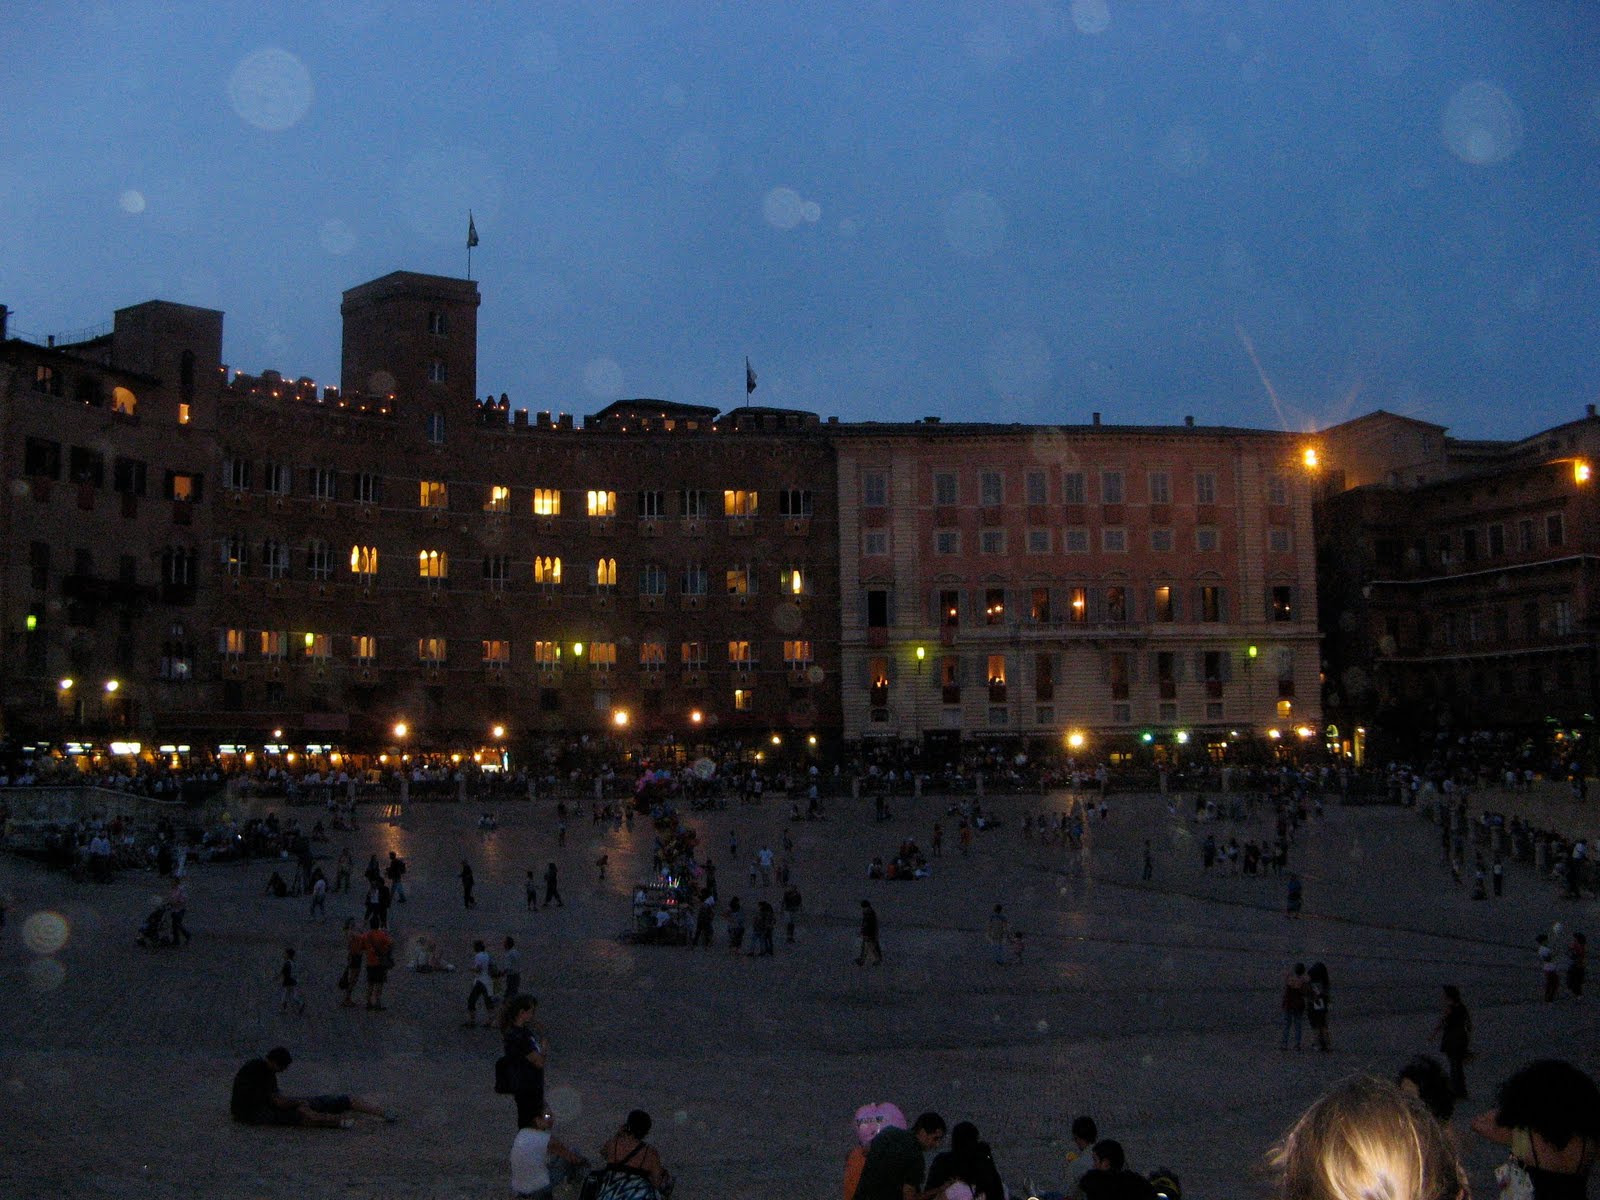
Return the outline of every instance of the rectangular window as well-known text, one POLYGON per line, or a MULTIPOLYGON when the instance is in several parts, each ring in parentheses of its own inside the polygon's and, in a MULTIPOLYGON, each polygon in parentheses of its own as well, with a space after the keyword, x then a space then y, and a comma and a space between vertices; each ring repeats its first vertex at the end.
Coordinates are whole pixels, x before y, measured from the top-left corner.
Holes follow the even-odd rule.
POLYGON ((1106 619, 1111 622, 1126 622, 1129 616, 1128 605, 1128 593, 1126 588, 1121 586, 1114 586, 1106 588, 1105 599, 1106 607, 1105 611, 1106 619))
POLYGON ((707 664, 708 656, 706 644, 699 641, 689 641, 681 643, 680 650, 680 665, 687 670, 703 670, 707 664))
POLYGON ((511 559, 510 555, 484 555, 482 562, 483 577, 490 590, 502 590, 506 587, 511 571, 511 559))
POLYGON ((34 372, 33 389, 39 392, 59 396, 63 395, 64 389, 64 381, 62 375, 52 366, 40 364, 36 366, 34 372))
POLYGON ((683 517, 693 519, 705 518, 709 512, 709 492, 701 489, 686 489, 681 493, 682 513, 683 517))
POLYGON ((939 624, 945 628, 955 628, 959 626, 960 601, 960 592, 955 590, 940 590, 939 595, 939 624))
POLYGON ((1034 655, 1034 684, 1036 701, 1049 701, 1054 699, 1054 662, 1051 655, 1042 653, 1034 655))
POLYGON ((1128 652, 1110 652, 1107 661, 1107 674, 1111 695, 1114 700, 1125 700, 1129 697, 1131 674, 1131 660, 1128 652))
POLYGON ((1035 506, 1047 504, 1047 477, 1044 471, 1028 471, 1025 476, 1025 483, 1026 503, 1035 506))
POLYGON ((1108 505, 1113 504, 1120 504, 1124 502, 1124 480, 1123 473, 1119 470, 1101 472, 1101 502, 1108 505))
POLYGON ((667 589, 667 573, 666 568, 658 564, 653 563, 642 566, 640 570, 639 589, 641 595, 654 596, 665 596, 667 589))
POLYGON ((1217 552, 1219 545, 1219 536, 1218 531, 1215 527, 1206 526, 1197 528, 1195 535, 1197 552, 1217 552))
POLYGON ((1005 530, 985 529, 980 531, 980 553, 987 555, 997 555, 1005 553, 1006 547, 1005 530))
POLYGON ((447 326, 446 314, 440 311, 429 311, 427 318, 427 325, 428 333, 434 336, 446 336, 447 326))
POLYGON ((481 642, 482 650, 482 662, 487 665, 502 667, 509 665, 511 658, 511 649, 509 640, 503 639, 486 639, 481 642))
POLYGON ((1208 472, 1200 472, 1195 475, 1195 504, 1200 505, 1214 505, 1216 501, 1216 477, 1214 473, 1208 472))
POLYGON ((889 591, 881 589, 869 589, 866 594, 866 606, 867 624, 869 628, 887 628, 889 624, 889 591))
POLYGON ((737 668, 748 669, 753 665, 753 661, 750 642, 746 640, 732 640, 727 643, 728 661, 730 665, 737 668))
POLYGON ((1269 618, 1274 621, 1283 622, 1289 621, 1293 618, 1292 606, 1292 594, 1293 590, 1291 586, 1280 585, 1270 588, 1269 607, 1269 618))
MULTIPOLYGON (((425 428, 427 440, 434 444, 442 444, 445 440, 445 413, 436 411, 427 415, 425 428)), ((435 382, 444 382, 444 365, 441 361, 430 365, 430 379, 435 382)))
POLYGON ((745 566, 736 566, 725 570, 725 592, 730 595, 747 595, 751 592, 752 578, 750 569, 745 566))
POLYGON ((1569 636, 1573 631, 1572 607, 1569 599, 1557 599, 1553 605, 1553 632, 1559 636, 1569 636))
POLYGON ((1478 557, 1478 531, 1474 529, 1464 529, 1462 533, 1462 556, 1464 561, 1470 563, 1475 562, 1478 557))
POLYGON ((1534 522, 1530 519, 1519 520, 1518 533, 1519 551, 1528 552, 1533 550, 1535 545, 1535 529, 1534 522))
POLYGON ((380 496, 379 476, 375 473, 367 472, 361 472, 353 476, 354 501, 363 504, 375 504, 379 502, 380 496))
POLYGON ((422 480, 419 485, 419 506, 424 509, 448 509, 448 491, 446 483, 442 481, 422 480))
POLYGON ((332 578, 334 560, 331 545, 325 540, 313 538, 308 541, 306 550, 308 578, 317 581, 326 581, 332 578))
POLYGON ((724 517, 753 517, 757 514, 758 504, 758 494, 755 490, 735 489, 728 489, 723 491, 724 517))
POLYGON ((448 553, 435 550, 421 550, 419 554, 419 577, 431 581, 441 581, 448 578, 448 553))
POLYGON ((302 639, 306 657, 312 661, 326 662, 331 656, 331 636, 327 634, 308 633, 304 634, 302 639))
POLYGON ((875 470, 862 473, 862 503, 864 507, 873 508, 885 507, 888 503, 887 486, 887 477, 884 472, 875 470))
POLYGON ((56 479, 60 478, 61 470, 61 444, 55 441, 30 436, 25 439, 24 460, 24 473, 29 476, 56 479))
POLYGON ((784 660, 786 667, 793 669, 804 669, 809 667, 813 660, 812 643, 808 640, 784 641, 783 646, 784 660))
POLYGON ((665 493, 660 490, 640 490, 637 495, 638 515, 641 518, 655 519, 665 516, 665 493))
POLYGON ((779 517, 795 519, 808 518, 813 515, 813 501, 812 492, 808 489, 789 488, 779 491, 779 517))
POLYGON ((1291 541, 1289 529, 1284 527, 1273 527, 1268 530, 1268 552, 1276 554, 1288 554, 1291 550, 1291 541))
POLYGON ((610 518, 615 516, 616 506, 616 494, 614 490, 592 489, 586 491, 586 507, 587 515, 592 518, 610 518))
POLYGON ((990 625, 1004 624, 1006 612, 1005 590, 1001 588, 988 588, 985 593, 985 624, 990 625))
POLYGON ((1169 585, 1158 585, 1153 590, 1152 619, 1157 622, 1173 622, 1176 616, 1175 609, 1173 588, 1169 585))
POLYGON ((143 460, 121 457, 114 459, 113 472, 113 486, 115 491, 126 496, 142 497, 146 494, 147 478, 147 465, 143 460))
POLYGON ((888 661, 886 657, 875 657, 868 660, 869 704, 874 709, 887 709, 890 684, 888 661))
MULTIPOLYGON (((447 368, 445 362, 439 359, 433 359, 428 362, 427 369, 427 377, 429 382, 438 383, 447 383, 447 368)), ((432 438, 432 427, 430 422, 430 440, 443 440, 432 438)))
POLYGON ((246 653, 247 635, 244 629, 230 628, 222 631, 222 635, 220 639, 220 650, 227 657, 236 659, 242 657, 246 653))
POLYGON ((1155 528, 1150 531, 1150 544, 1152 552, 1163 553, 1171 552, 1174 547, 1174 538, 1173 531, 1169 528, 1155 528))
POLYGON ((1069 528, 1064 531, 1063 549, 1067 553, 1089 553, 1089 534, 1087 529, 1081 528, 1069 528))
POLYGON ((867 556, 886 556, 889 552, 889 537, 887 531, 881 530, 869 530, 863 533, 862 553, 867 556))
POLYGON ((285 655, 287 637, 285 631, 261 631, 259 635, 260 654, 264 659, 275 660, 281 660, 285 655))
POLYGON ((287 547, 275 539, 266 539, 262 545, 262 562, 263 572, 268 579, 281 579, 287 576, 289 567, 289 558, 287 547))
POLYGON ((236 576, 244 574, 248 565, 248 543, 243 535, 235 533, 225 536, 221 542, 220 562, 228 574, 236 576))
POLYGON ((1124 553, 1127 549, 1126 530, 1121 528, 1107 528, 1102 531, 1102 542, 1104 551, 1108 553, 1124 553))
POLYGON ((291 490, 291 471, 286 465, 268 460, 263 464, 262 479, 264 492, 271 495, 289 495, 291 490))
POLYGON ((610 668, 615 666, 617 662, 617 647, 615 642, 594 642, 589 649, 589 656, 592 665, 599 668, 610 668))
POLYGON ((1046 587, 1033 587, 1030 593, 1030 620, 1034 623, 1039 624, 1048 623, 1051 618, 1050 590, 1046 587))
POLYGON ((733 704, 736 711, 745 712, 752 711, 754 706, 754 696, 753 689, 746 687, 733 689, 733 704))
POLYGON ((251 462, 247 459, 230 457, 225 459, 223 470, 224 487, 239 491, 249 490, 251 486, 251 462))
POLYGON ((955 656, 946 656, 941 659, 940 668, 941 702, 948 705, 960 703, 961 679, 960 659, 955 656))
POLYGON ((490 485, 486 493, 483 510, 488 512, 505 513, 509 512, 510 506, 510 487, 506 485, 490 485))
POLYGON ((702 596, 707 595, 709 590, 709 573, 707 567, 700 563, 689 563, 684 568, 682 578, 682 591, 684 595, 702 596))
POLYGON ((1003 478, 1000 472, 985 470, 980 473, 980 504, 985 507, 998 507, 1004 503, 1004 497, 1003 478))
POLYGON ((562 574, 562 559, 558 556, 544 556, 536 555, 533 559, 533 581, 537 585, 550 590, 560 586, 562 574))
POLYGON ((1564 541, 1564 524, 1562 514, 1556 513, 1546 517, 1546 540, 1549 547, 1554 548, 1562 546, 1564 541))
POLYGON ((104 456, 98 450, 74 446, 70 448, 69 461, 69 478, 73 483, 88 484, 98 487, 103 486, 104 472, 104 456))
POLYGON ((323 501, 337 501, 337 472, 331 468, 321 467, 311 467, 308 473, 310 495, 315 499, 323 501))
POLYGON ((1085 473, 1081 472, 1068 472, 1063 475, 1063 488, 1064 504, 1084 504, 1086 500, 1086 492, 1085 473))
POLYGON ((1286 506, 1289 501, 1288 478, 1281 474, 1275 474, 1268 477, 1267 484, 1267 496, 1269 504, 1275 506, 1286 506))
POLYGON ((549 670, 559 666, 561 658, 561 647, 558 642, 550 640, 536 640, 534 644, 534 661, 536 666, 542 669, 549 670))
POLYGON ((1167 471, 1156 471, 1150 473, 1148 477, 1149 485, 1149 503, 1154 504, 1169 504, 1171 500, 1170 489, 1170 477, 1167 471))
POLYGON ((780 593, 784 595, 799 596, 808 594, 806 583, 807 577, 806 571, 799 565, 789 565, 781 569, 779 579, 780 593))
POLYGON ((940 530, 935 532, 935 553, 944 556, 956 555, 960 553, 960 532, 953 530, 940 530))
POLYGON ((658 672, 664 670, 666 662, 666 643, 646 641, 640 643, 639 666, 647 672, 658 672))
POLYGON ((1027 553, 1035 555, 1040 554, 1049 554, 1051 547, 1051 530, 1035 528, 1026 531, 1026 545, 1027 553))
POLYGON ((418 638, 418 658, 419 662, 432 665, 443 665, 447 660, 447 641, 444 637, 431 636, 418 638))
POLYGON ((934 489, 934 503, 938 506, 949 507, 957 504, 959 495, 958 484, 958 475, 954 472, 936 472, 933 477, 934 489))
POLYGON ((1075 586, 1068 589, 1068 620, 1072 623, 1086 623, 1089 618, 1087 602, 1087 588, 1080 586, 1075 586))
POLYGON ((561 511, 561 494, 559 489, 549 488, 534 488, 532 495, 532 511, 535 516, 559 516, 561 511))
POLYGON ((989 690, 989 700, 994 703, 1004 703, 1006 699, 1007 676, 1005 655, 1001 654, 991 654, 986 658, 986 679, 989 690))

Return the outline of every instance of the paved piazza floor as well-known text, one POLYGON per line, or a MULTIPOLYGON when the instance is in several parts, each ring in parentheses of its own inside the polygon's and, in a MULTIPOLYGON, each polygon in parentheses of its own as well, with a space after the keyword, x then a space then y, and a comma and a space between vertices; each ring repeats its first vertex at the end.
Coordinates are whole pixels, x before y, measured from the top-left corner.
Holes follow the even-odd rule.
MULTIPOLYGON (((397 848, 410 862, 411 901, 394 912, 399 941, 428 931, 462 964, 474 937, 516 936, 553 1042, 549 1079, 558 1135, 591 1153, 631 1106, 649 1109, 680 1200, 835 1197, 855 1106, 881 1099, 978 1123, 1009 1182, 1056 1182, 1072 1115, 1089 1111, 1141 1169, 1172 1165, 1192 1198, 1264 1195, 1257 1165, 1270 1141, 1330 1080, 1365 1068, 1386 1074, 1430 1043, 1442 982, 1458 982, 1475 1014, 1478 1048, 1467 1115, 1488 1102, 1495 1082, 1529 1058, 1552 1052, 1600 1068, 1593 1000, 1539 1004, 1533 935, 1555 921, 1599 931, 1590 902, 1566 903, 1522 866, 1511 868, 1504 900, 1475 903, 1448 883, 1435 828, 1411 810, 1334 809, 1303 833, 1292 862, 1306 877, 1304 920, 1285 919, 1283 881, 1203 875, 1198 847, 1205 832, 1260 837, 1266 824, 1198 826, 1155 797, 1116 797, 1082 859, 1021 840, 1019 815, 1039 800, 991 800, 1005 828, 980 835, 968 860, 948 842, 931 880, 866 883, 866 861, 914 834, 925 846, 940 800, 899 801, 894 821, 875 825, 869 805, 834 804, 830 822, 791 825, 806 908, 797 944, 764 961, 716 951, 624 946, 631 883, 648 868, 649 834, 599 832, 576 820, 559 850, 549 804, 505 804, 497 833, 479 834, 474 805, 414 804, 401 816, 368 810, 349 841, 359 868, 370 852, 397 848), (1280 976, 1294 958, 1327 961, 1332 977, 1334 1054, 1278 1050, 1280 976), (1028 937, 1024 961, 994 965, 981 942, 985 916, 998 901, 1028 937), (553 857, 563 867, 565 910, 523 912, 521 878, 553 857), (856 911, 867 896, 881 913, 886 964, 871 970, 854 965, 856 911), (464 911, 455 877, 463 855, 475 865, 480 904, 464 911), (1155 845, 1154 881, 1139 881, 1144 838, 1155 845), (604 884, 590 865, 603 850, 611 857, 604 884)), ((461 1027, 468 977, 396 972, 384 1014, 337 1008, 342 895, 323 924, 308 921, 306 901, 264 898, 265 864, 198 866, 191 875, 193 945, 183 950, 140 950, 132 936, 159 889, 148 874, 97 887, 0 858, 0 889, 12 899, 0 953, 0 1196, 495 1197, 507 1195, 512 1102, 490 1090, 497 1035, 461 1027), (226 1114, 229 1081, 239 1062, 281 1042, 296 1054, 285 1090, 363 1092, 404 1114, 396 1127, 364 1121, 351 1132, 240 1128, 226 1114), (280 1016, 276 972, 286 943, 297 946, 308 1011, 280 1016), (43 911, 65 916, 68 940, 51 958, 27 944, 27 918, 43 911)), ((765 806, 692 816, 718 858, 724 896, 778 899, 724 860, 730 827, 746 860, 765 840, 778 847, 788 805, 769 799, 765 806)), ((1474 1140, 1457 1114, 1478 1195, 1492 1195, 1495 1152, 1474 1140)), ((330 864, 345 834, 321 849, 330 864)), ((1555 819, 1579 819, 1558 800, 1555 819)))

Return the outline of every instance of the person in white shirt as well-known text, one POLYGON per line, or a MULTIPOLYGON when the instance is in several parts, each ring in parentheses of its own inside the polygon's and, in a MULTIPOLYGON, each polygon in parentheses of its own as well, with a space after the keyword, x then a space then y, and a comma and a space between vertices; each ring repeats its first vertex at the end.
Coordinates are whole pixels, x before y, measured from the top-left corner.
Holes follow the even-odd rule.
POLYGON ((469 1028, 477 1025, 477 1005, 481 999, 484 1006, 484 1028, 492 1024, 494 1012, 494 1005, 492 997, 493 964, 484 942, 478 939, 473 943, 474 955, 472 964, 474 979, 467 1001, 468 1019, 464 1025, 469 1028))

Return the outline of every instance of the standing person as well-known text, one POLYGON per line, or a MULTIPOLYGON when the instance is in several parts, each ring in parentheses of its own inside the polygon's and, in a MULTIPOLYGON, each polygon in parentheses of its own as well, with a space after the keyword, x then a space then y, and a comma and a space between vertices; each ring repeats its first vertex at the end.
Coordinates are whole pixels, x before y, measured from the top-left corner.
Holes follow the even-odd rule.
POLYGON ((493 962, 484 942, 476 939, 473 944, 473 957, 472 964, 474 979, 467 999, 468 1019, 464 1026, 471 1029, 477 1026, 476 1010, 479 999, 483 1002, 485 1013, 483 1024, 486 1029, 492 1022, 494 1007, 492 998, 493 962))
POLYGON ((553 903, 558 906, 565 907, 559 891, 557 865, 552 861, 548 863, 544 876, 545 888, 544 906, 548 907, 553 903))
POLYGON ((1528 1177, 1535 1200, 1579 1200, 1587 1195, 1587 1181, 1600 1152, 1600 1090, 1589 1076, 1568 1062, 1550 1059, 1533 1062, 1505 1081, 1499 1089, 1496 1108, 1478 1115, 1470 1122, 1473 1133, 1508 1148, 1528 1177))
POLYGON ((1549 941, 1548 935, 1542 933, 1536 936, 1537 953, 1540 965, 1543 987, 1543 1000, 1548 1003, 1554 1002, 1559 991, 1560 981, 1559 973, 1549 941))
POLYGON ((860 932, 860 952, 856 961, 858 965, 865 965, 867 954, 871 953, 873 957, 873 965, 879 965, 882 961, 882 954, 879 942, 879 922, 875 910, 869 901, 862 899, 861 905, 860 932))
POLYGON ((1464 1072, 1464 1063, 1470 1055, 1472 1026, 1470 1014, 1456 985, 1443 985, 1443 992, 1445 999, 1444 1009, 1434 1031, 1440 1038, 1440 1050, 1449 1065, 1450 1088, 1455 1098, 1464 1099, 1468 1094, 1464 1072))
POLYGON ((1321 961, 1312 965, 1307 974, 1306 1007, 1308 1022, 1312 1030, 1317 1050, 1324 1052, 1331 1051, 1328 1029, 1330 994, 1329 974, 1326 967, 1321 961))
POLYGON ((1582 997, 1586 971, 1586 935, 1581 932, 1575 932, 1568 948, 1568 964, 1566 978, 1568 988, 1575 997, 1582 997))
POLYGON ((1286 908, 1287 916, 1291 919, 1299 919, 1303 903, 1303 887, 1300 877, 1297 873, 1291 873, 1288 879, 1286 894, 1286 908))
POLYGON ((986 929, 986 940, 989 945, 994 962, 1005 963, 1005 952, 1009 934, 1009 924, 1003 910, 1003 905, 996 903, 988 919, 986 929))
POLYGON ((765 887, 770 886, 774 859, 774 855, 769 846, 763 845, 757 855, 757 866, 759 871, 761 886, 765 887))
POLYGON ((802 897, 797 886, 792 883, 786 887, 781 903, 786 922, 786 942, 791 944, 795 942, 796 917, 802 906, 802 897))
POLYGON ((937 1148, 944 1139, 946 1131, 945 1121, 938 1113, 929 1111, 918 1116, 909 1131, 887 1126, 872 1138, 853 1200, 930 1200, 944 1194, 954 1179, 930 1191, 924 1190, 923 1183, 925 1173, 924 1154, 937 1148))
POLYGON ((776 913, 769 901, 762 899, 758 904, 753 926, 755 941, 753 953, 759 956, 773 956, 775 952, 773 936, 776 924, 776 913))
POLYGON ((458 874, 462 889, 464 907, 468 909, 475 907, 475 900, 473 894, 475 882, 474 874, 468 860, 462 859, 461 868, 458 874))
POLYGON ((395 851, 391 850, 385 873, 389 882, 394 902, 399 903, 406 903, 406 896, 403 881, 407 869, 405 861, 397 855, 395 851))
POLYGON ((326 917, 326 902, 328 887, 327 880, 320 867, 314 867, 312 875, 310 909, 310 918, 326 917))
POLYGON ((1296 962, 1284 981, 1281 1003, 1283 1015, 1283 1027, 1280 1050, 1288 1051, 1291 1029, 1294 1037, 1294 1048, 1301 1051, 1306 997, 1307 981, 1305 977, 1305 965, 1301 962, 1296 962))
POLYGON ((520 952, 516 947, 515 939, 509 935, 504 938, 502 959, 503 989, 504 1003, 509 1004, 514 997, 520 994, 521 973, 520 966, 520 952))
POLYGON ((363 946, 368 986, 366 1008, 370 1011, 384 1011, 383 994, 388 972, 392 968, 394 960, 393 939, 374 917, 363 939, 363 946))
POLYGON ((370 885, 375 886, 382 880, 382 873, 376 853, 372 853, 364 872, 364 877, 370 885))
POLYGON ((525 884, 525 905, 526 911, 537 911, 539 907, 538 898, 538 884, 533 870, 529 869, 526 873, 525 884))
POLYGON ((365 933, 358 927, 355 918, 347 918, 343 926, 346 939, 347 958, 344 971, 340 979, 340 987, 344 994, 342 1006, 354 1007, 352 994, 361 977, 365 948, 365 933))
POLYGON ((349 893, 353 863, 349 847, 347 846, 340 849, 336 864, 336 873, 333 888, 335 892, 349 893))
POLYGON ((931 849, 932 857, 937 858, 942 857, 942 848, 944 836, 944 831, 941 823, 936 821, 933 826, 931 838, 931 849))
POLYGON ((1500 856, 1496 855, 1493 860, 1491 868, 1492 887, 1493 897, 1498 898, 1503 896, 1504 876, 1504 866, 1500 856))
POLYGON ((280 982, 282 990, 282 998, 280 1006, 280 1013, 287 1013, 291 1005, 295 1006, 297 1013, 304 1014, 305 1004, 304 999, 300 991, 295 965, 296 950, 292 947, 286 947, 280 970, 280 982))
POLYGON ((182 944, 187 945, 191 939, 191 935, 185 926, 187 903, 186 887, 182 875, 176 875, 166 902, 169 922, 171 944, 177 946, 181 937, 182 944))
POLYGON ((728 933, 728 946, 732 952, 738 953, 741 949, 745 932, 745 916, 742 910, 740 899, 735 895, 730 901, 727 913, 728 933))
POLYGON ((969 857, 974 835, 971 822, 964 818, 959 822, 958 837, 962 858, 969 857))
POLYGON ((513 1089, 512 1094, 516 1102, 518 1129, 527 1128, 545 1106, 545 1071, 546 1063, 544 1031, 536 1019, 537 999, 527 995, 517 995, 508 999, 500 1012, 499 1025, 503 1038, 504 1054, 520 1061, 512 1077, 513 1089))

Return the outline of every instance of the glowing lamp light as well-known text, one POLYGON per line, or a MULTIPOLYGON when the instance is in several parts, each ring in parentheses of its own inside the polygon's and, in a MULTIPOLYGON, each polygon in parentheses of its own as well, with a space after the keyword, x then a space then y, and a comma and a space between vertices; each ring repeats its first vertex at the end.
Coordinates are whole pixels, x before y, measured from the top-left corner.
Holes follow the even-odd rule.
POLYGON ((781 746, 782 742, 782 738, 780 734, 775 733, 771 735, 770 741, 773 746, 781 746))
POLYGON ((926 648, 920 645, 916 647, 915 654, 916 659, 921 663, 926 657, 926 648))
POLYGON ((1303 739, 1308 739, 1314 736, 1314 730, 1309 726, 1304 725, 1297 727, 1296 732, 1299 737, 1303 739))
POLYGON ((492 736, 497 739, 502 739, 505 735, 506 731, 504 725, 496 724, 492 729, 492 736))
POLYGON ((1267 735, 1269 739, 1276 740, 1280 739, 1282 733, 1276 728, 1271 728, 1267 730, 1267 735))
POLYGON ((581 657, 584 652, 584 644, 581 642, 576 642, 573 646, 573 653, 575 657, 581 657))
POLYGON ((70 691, 74 686, 75 682, 71 677, 60 679, 58 686, 61 691, 70 691))
POLYGON ((115 693, 120 687, 119 681, 115 679, 111 679, 106 682, 103 689, 109 694, 115 693))
POLYGON ((1141 733, 1141 742, 1147 745, 1153 743, 1154 737, 1152 733, 1148 731, 1141 733))
POLYGON ((1086 741, 1084 733, 1080 731, 1071 731, 1067 737, 1067 743, 1069 747, 1075 750, 1083 747, 1086 741))
POLYGON ((1305 468, 1310 469, 1316 469, 1320 464, 1320 460, 1318 452, 1314 447, 1306 447, 1302 454, 1302 462, 1305 468))
POLYGON ((818 740, 815 734, 812 734, 807 736, 807 744, 813 747, 817 745, 818 740))
POLYGON ((614 711, 612 718, 613 724, 620 729, 626 727, 629 723, 630 718, 626 710, 620 709, 614 711))
POLYGON ((399 738, 403 738, 407 736, 408 730, 408 726, 404 721, 395 723, 392 729, 394 737, 399 738))
POLYGON ((1175 739, 1178 744, 1187 744, 1190 736, 1187 730, 1178 730, 1175 734, 1175 739))
POLYGON ((1258 647, 1252 644, 1247 647, 1247 657, 1252 660, 1258 657, 1258 647))
POLYGON ((702 723, 703 719, 703 714, 700 710, 696 709, 689 714, 689 718, 692 723, 697 725, 702 723))
POLYGON ((276 728, 272 731, 272 735, 275 740, 283 739, 283 730, 280 728, 276 728))
POLYGON ((1574 481, 1579 484, 1584 484, 1590 481, 1592 470, 1591 465, 1585 460, 1579 459, 1574 462, 1573 471, 1574 481))
POLYGON ((28 632, 32 632, 36 630, 38 626, 38 618, 36 614, 28 613, 25 619, 25 627, 28 632))

